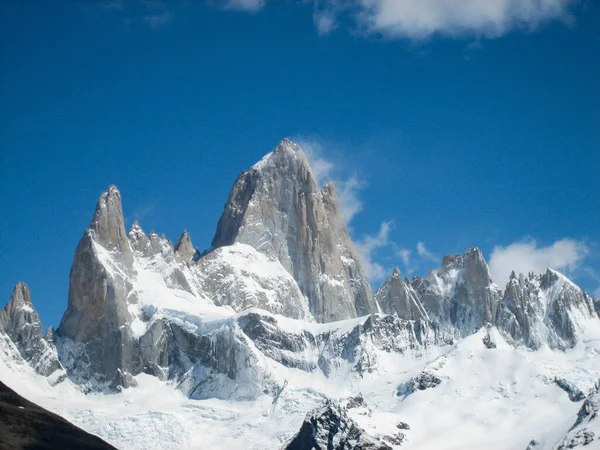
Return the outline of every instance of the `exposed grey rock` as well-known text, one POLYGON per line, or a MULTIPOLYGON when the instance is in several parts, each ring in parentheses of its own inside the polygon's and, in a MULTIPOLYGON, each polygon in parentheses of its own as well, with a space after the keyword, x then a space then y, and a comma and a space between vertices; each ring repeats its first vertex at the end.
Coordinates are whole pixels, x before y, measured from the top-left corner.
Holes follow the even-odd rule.
POLYGON ((346 408, 349 409, 364 407, 366 408, 368 406, 364 398, 360 392, 359 394, 352 396, 347 400, 346 404, 346 408))
POLYGON ((323 405, 308 413, 298 433, 283 448, 287 450, 308 450, 312 449, 345 450, 360 450, 364 449, 381 450, 393 450, 390 446, 378 439, 368 434, 353 421, 347 414, 346 409, 327 400, 323 405))
POLYGON ((424 390, 428 389, 433 388, 441 384, 442 380, 435 375, 429 372, 424 371, 416 377, 412 378, 408 381, 402 384, 397 388, 396 395, 401 396, 407 396, 419 390, 424 390))
POLYGON ((411 284, 426 311, 430 318, 445 323, 449 323, 453 326, 464 336, 472 334, 486 324, 495 324, 497 307, 501 297, 501 290, 492 282, 487 264, 480 250, 475 247, 466 251, 463 255, 457 254, 445 256, 439 270, 435 272, 431 270, 425 278, 414 277, 411 284))
POLYGON ((68 307, 62 319, 58 332, 62 337, 85 345, 92 371, 103 380, 110 382, 118 371, 133 373, 139 373, 142 365, 136 340, 131 334, 130 325, 134 318, 128 309, 129 305, 137 302, 136 294, 131 285, 131 276, 133 272, 133 254, 125 232, 120 194, 115 186, 111 185, 108 190, 100 196, 91 224, 85 232, 76 249, 70 276, 68 307))
POLYGON ((585 326, 585 321, 594 318, 598 317, 591 297, 561 274, 549 268, 544 275, 535 275, 531 273, 526 276, 512 274, 507 285, 498 313, 497 322, 498 327, 508 339, 516 343, 522 342, 528 347, 536 349, 545 344, 553 348, 562 349, 572 347, 577 341, 578 336, 585 326))
POLYGON ((135 220, 128 234, 129 241, 132 249, 136 252, 146 257, 152 256, 152 250, 148 236, 145 233, 137 220, 135 220))
POLYGON ((398 422, 396 426, 397 426, 398 429, 403 430, 410 430, 410 425, 405 422, 398 422))
POLYGON ((175 254, 181 261, 189 263, 196 251, 192 244, 191 238, 187 230, 184 230, 182 234, 177 241, 174 248, 175 254))
POLYGON ((15 345, 23 359, 31 365, 40 375, 49 376, 58 370, 62 370, 55 350, 52 343, 43 338, 43 331, 41 322, 38 315, 33 306, 29 289, 25 283, 19 281, 15 286, 9 302, 0 312, 0 333, 5 333, 15 345))
POLYGON ((569 398, 572 402, 578 402, 583 400, 587 397, 583 392, 567 380, 562 378, 555 378, 554 383, 562 389, 568 394, 569 398))
POLYGON ((332 185, 326 185, 319 191, 306 157, 297 145, 286 139, 278 145, 276 149, 247 171, 243 172, 236 180, 219 222, 212 243, 213 248, 231 245, 236 242, 248 244, 266 255, 279 260, 283 266, 297 281, 301 291, 309 300, 310 311, 318 321, 327 322, 364 315, 377 311, 377 307, 370 287, 346 228, 339 215, 336 196, 332 185))
POLYGON ((497 344, 492 340, 492 338, 490 334, 490 328, 486 326, 485 330, 485 334, 482 340, 482 341, 484 345, 487 349, 493 349, 497 348, 497 344))
POLYGON ((380 288, 375 295, 376 300, 384 313, 391 314, 397 314, 399 318, 410 320, 424 319, 428 320, 428 316, 419 299, 418 295, 410 284, 402 280, 400 271, 397 266, 393 273, 380 288))

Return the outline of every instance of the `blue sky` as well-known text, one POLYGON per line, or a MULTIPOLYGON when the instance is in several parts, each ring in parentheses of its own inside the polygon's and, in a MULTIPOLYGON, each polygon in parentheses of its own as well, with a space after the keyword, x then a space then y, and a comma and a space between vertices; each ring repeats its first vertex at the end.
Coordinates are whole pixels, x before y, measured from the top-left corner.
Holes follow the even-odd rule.
POLYGON ((542 270, 547 264, 568 273, 578 284, 600 297, 600 7, 595 1, 541 0, 466 0, 462 2, 435 0, 268 1, 246 0, 202 2, 117 1, 103 2, 5 0, 0 3, 0 274, 0 288, 7 302, 16 280, 27 282, 45 326, 58 324, 67 304, 68 276, 74 250, 92 216, 98 196, 113 182, 122 192, 127 226, 137 217, 146 231, 164 232, 173 242, 186 227, 195 245, 207 249, 234 179, 286 136, 299 141, 307 148, 321 181, 335 181, 353 234, 375 286, 397 264, 405 274, 421 274, 438 265, 442 255, 480 246, 498 278, 512 266, 520 270, 542 270))

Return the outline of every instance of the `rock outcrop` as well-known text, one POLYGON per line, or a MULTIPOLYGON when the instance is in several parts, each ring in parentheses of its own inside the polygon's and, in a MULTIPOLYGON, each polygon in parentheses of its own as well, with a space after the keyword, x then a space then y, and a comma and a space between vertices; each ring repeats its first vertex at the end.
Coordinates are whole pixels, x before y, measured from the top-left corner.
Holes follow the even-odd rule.
POLYGON ((420 301, 419 297, 408 280, 402 281, 400 270, 396 267, 393 274, 386 281, 377 292, 375 297, 383 312, 389 314, 397 314, 399 318, 410 320, 429 319, 428 315, 420 301))
POLYGON ((25 283, 19 281, 15 286, 9 302, 0 312, 0 333, 5 333, 15 346, 23 359, 27 362, 39 373, 44 376, 48 376, 61 369, 57 354, 52 342, 48 342, 43 336, 43 328, 38 314, 33 306, 29 289, 25 283))
POLYGON ((562 349, 572 347, 577 341, 578 335, 583 331, 590 320, 598 318, 592 298, 563 275, 549 268, 544 275, 535 275, 531 273, 526 276, 521 274, 517 277, 513 271, 511 275, 498 311, 497 326, 512 342, 525 344, 529 348, 536 349, 546 344, 553 348, 562 349))
POLYGON ((598 418, 600 407, 600 381, 598 381, 588 394, 577 415, 575 422, 572 426, 569 431, 556 448, 556 450, 564 450, 584 447, 591 448, 587 446, 596 440, 596 448, 600 442, 597 441, 600 439, 600 424, 598 418))
POLYGON ((0 447, 4 449, 41 449, 52 450, 75 449, 104 450, 117 450, 98 437, 88 433, 59 416, 23 398, 5 384, 0 381, 0 447))
POLYGON ((332 450, 393 450, 390 446, 365 432, 357 423, 348 416, 346 409, 328 400, 323 405, 308 413, 299 431, 283 449, 288 450, 325 449, 332 450))
POLYGON ((100 380, 109 382, 118 376, 118 372, 140 373, 142 365, 136 342, 130 331, 130 326, 135 318, 128 307, 137 302, 136 293, 130 281, 133 273, 133 254, 125 231, 120 191, 112 184, 99 198, 93 218, 76 249, 70 275, 68 306, 58 329, 59 335, 76 343, 85 345, 90 364, 89 370, 97 374, 100 380))
POLYGON ((492 281, 487 264, 480 250, 476 247, 468 250, 463 255, 457 254, 445 256, 439 270, 429 272, 425 278, 414 277, 411 284, 430 318, 445 323, 449 323, 453 326, 464 336, 471 334, 487 324, 494 324, 498 305, 501 298, 501 291, 492 281))
POLYGON ((332 185, 327 185, 319 190, 316 184, 307 158, 297 145, 286 139, 281 142, 275 150, 237 178, 218 224, 212 243, 213 248, 231 245, 236 242, 249 245, 271 258, 276 258, 297 282, 302 293, 308 298, 310 311, 319 322, 329 322, 377 312, 377 307, 370 287, 346 228, 339 214, 335 191, 332 185))
POLYGON ((192 244, 191 238, 187 230, 184 230, 182 234, 177 241, 174 247, 175 254, 181 261, 186 262, 190 262, 196 251, 192 244))

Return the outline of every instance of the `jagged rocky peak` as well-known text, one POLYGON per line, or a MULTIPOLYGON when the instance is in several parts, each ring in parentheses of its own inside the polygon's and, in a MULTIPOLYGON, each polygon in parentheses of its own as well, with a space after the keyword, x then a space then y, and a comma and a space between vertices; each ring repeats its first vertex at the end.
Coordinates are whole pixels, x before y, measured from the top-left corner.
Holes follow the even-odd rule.
MULTIPOLYGON (((285 450, 319 449, 324 448, 335 450, 357 450, 361 449, 384 450, 393 450, 390 446, 378 438, 370 435, 348 416, 347 409, 334 403, 330 400, 326 400, 322 405, 307 414, 298 433, 284 446, 285 450)), ((398 442, 402 442, 404 435, 398 442)))
POLYGON ((132 286, 130 277, 133 273, 133 254, 125 232, 120 192, 112 185, 100 197, 91 223, 77 246, 70 274, 68 306, 60 324, 58 334, 73 341, 87 344, 89 358, 94 370, 101 376, 110 377, 120 368, 130 372, 130 365, 139 365, 139 358, 133 356, 134 348, 129 325, 134 318, 127 306, 137 302, 137 295, 132 286))
POLYGON ((383 312, 389 314, 397 314, 399 318, 410 320, 429 319, 428 315, 420 301, 419 296, 411 285, 402 280, 401 273, 398 267, 395 267, 393 273, 386 281, 376 293, 376 299, 383 312))
POLYGON ((474 246, 462 255, 458 254, 444 256, 441 267, 436 271, 431 270, 424 279, 415 276, 411 284, 429 315, 433 319, 445 322, 449 322, 464 335, 469 335, 486 324, 494 324, 497 310, 501 295, 501 291, 492 281, 487 264, 481 251, 474 246))
POLYGON ((598 318, 594 302, 589 295, 562 274, 549 268, 544 274, 524 276, 521 274, 510 277, 498 310, 497 325, 506 337, 516 343, 522 343, 531 348, 536 349, 544 345, 561 349, 572 347, 577 342, 578 336, 590 324, 589 319, 598 318))
POLYGON ((175 253, 178 258, 182 260, 187 262, 191 260, 196 251, 192 244, 190 235, 185 228, 182 234, 177 241, 174 248, 175 253))
POLYGON ((43 329, 39 316, 32 303, 29 288, 24 282, 18 282, 14 288, 9 302, 0 312, 0 333, 4 332, 16 346, 22 358, 26 361, 40 374, 48 376, 61 367, 54 349, 43 339, 43 329))
POLYGON ((133 250, 137 252, 144 253, 148 252, 149 243, 149 239, 147 235, 146 235, 137 219, 133 223, 128 236, 130 244, 133 250))
POLYGON ((125 230, 120 192, 115 185, 110 185, 107 191, 102 194, 99 198, 93 218, 89 228, 94 234, 94 240, 108 250, 117 250, 126 251, 129 247, 125 230))
POLYGON ((31 301, 31 296, 28 286, 22 282, 18 282, 14 288, 9 302, 0 312, 0 331, 6 332, 16 345, 19 350, 24 350, 26 354, 38 339, 42 339, 42 326, 38 314, 35 310, 31 301))
POLYGON ((311 312, 318 321, 325 322, 344 319, 377 312, 375 300, 344 223, 338 212, 337 201, 334 188, 330 184, 319 190, 307 159, 299 146, 284 138, 274 150, 237 178, 218 224, 212 243, 213 248, 231 245, 236 242, 249 245, 272 259, 277 259, 287 272, 291 274, 308 300, 311 312))

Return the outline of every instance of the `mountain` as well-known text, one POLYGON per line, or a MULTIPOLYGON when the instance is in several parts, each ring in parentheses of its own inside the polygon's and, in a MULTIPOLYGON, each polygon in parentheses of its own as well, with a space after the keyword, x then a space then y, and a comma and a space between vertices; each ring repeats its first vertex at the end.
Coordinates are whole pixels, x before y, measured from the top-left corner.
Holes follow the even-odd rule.
POLYGON ((120 192, 114 185, 100 195, 91 220, 76 249, 70 273, 68 305, 58 329, 49 328, 45 336, 26 284, 18 282, 8 304, 0 313, 0 379, 20 393, 119 447, 135 449, 182 448, 232 448, 265 449, 325 447, 352 449, 371 448, 458 448, 568 448, 573 445, 595 445, 596 391, 591 390, 600 376, 600 322, 593 299, 565 276, 549 268, 544 274, 511 275, 504 291, 493 281, 482 252, 476 247, 443 258, 441 266, 424 277, 403 278, 397 267, 374 296, 339 211, 333 186, 317 187, 307 158, 298 146, 284 139, 275 150, 238 177, 229 196, 210 249, 200 253, 185 229, 174 245, 163 233, 145 232, 136 220, 127 233, 120 192))
POLYGON ((474 247, 466 251, 463 255, 457 254, 444 256, 441 267, 436 271, 430 271, 425 278, 413 277, 412 287, 420 299, 421 303, 431 319, 450 324, 458 330, 465 336, 471 334, 486 324, 493 324, 495 320, 497 307, 501 297, 501 291, 492 281, 487 264, 479 248, 474 247))
POLYGON ((553 348, 563 349, 574 346, 590 321, 597 322, 598 317, 592 298, 565 276, 549 268, 546 273, 542 275, 529 274, 525 277, 521 274, 517 277, 513 271, 507 284, 499 310, 497 322, 499 328, 514 341, 523 343, 530 348, 536 349, 546 344, 553 348))
POLYGON ((372 292, 346 228, 340 216, 334 187, 330 184, 318 189, 309 162, 299 146, 284 138, 275 150, 238 177, 229 196, 212 242, 214 248, 240 243, 249 245, 272 259, 277 259, 288 273, 297 281, 301 291, 308 299, 309 310, 320 323, 356 317, 378 311, 372 292))
POLYGON ((5 340, 10 340, 22 358, 33 366, 38 373, 44 376, 48 376, 63 371, 51 338, 47 339, 43 337, 42 325, 38 315, 33 306, 29 289, 25 283, 19 281, 15 286, 9 302, 0 312, 0 335, 5 335, 5 340))
POLYGON ((414 320, 421 319, 428 320, 429 317, 418 296, 408 280, 402 281, 400 270, 396 267, 391 277, 389 277, 376 293, 376 299, 383 312, 389 314, 397 314, 400 318, 408 320, 414 320))

